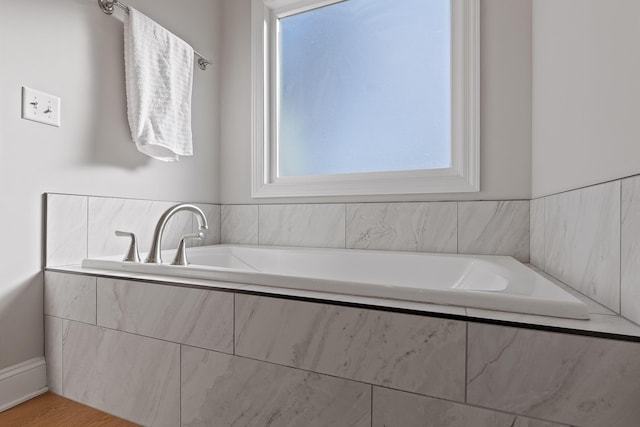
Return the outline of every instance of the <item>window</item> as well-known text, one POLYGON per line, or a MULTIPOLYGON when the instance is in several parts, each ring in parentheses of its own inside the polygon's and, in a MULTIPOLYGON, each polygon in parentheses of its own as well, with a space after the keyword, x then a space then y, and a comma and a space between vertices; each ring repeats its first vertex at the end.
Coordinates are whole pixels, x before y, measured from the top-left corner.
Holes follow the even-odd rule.
POLYGON ((478 0, 358 0, 330 1, 253 0, 253 164, 252 197, 267 197, 466 192, 479 191, 478 92, 478 0))

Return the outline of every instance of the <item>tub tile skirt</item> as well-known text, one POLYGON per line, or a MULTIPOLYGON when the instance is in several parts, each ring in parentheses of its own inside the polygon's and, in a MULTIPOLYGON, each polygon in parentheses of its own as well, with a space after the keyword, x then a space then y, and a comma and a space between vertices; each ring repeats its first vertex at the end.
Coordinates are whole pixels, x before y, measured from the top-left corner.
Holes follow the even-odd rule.
POLYGON ((115 281, 85 275, 87 286, 76 275, 63 273, 54 277, 45 320, 48 384, 56 393, 139 424, 151 426, 207 426, 298 427, 302 426, 443 427, 561 427, 637 427, 640 419, 640 343, 613 340, 352 307, 137 281, 115 281), (86 296, 97 288, 94 299, 86 296))

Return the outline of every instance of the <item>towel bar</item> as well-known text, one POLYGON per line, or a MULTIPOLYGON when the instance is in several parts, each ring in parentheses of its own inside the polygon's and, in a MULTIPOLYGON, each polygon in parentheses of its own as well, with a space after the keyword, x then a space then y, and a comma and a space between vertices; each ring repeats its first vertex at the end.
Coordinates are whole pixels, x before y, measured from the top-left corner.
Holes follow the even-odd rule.
MULTIPOLYGON (((98 0, 99 6, 104 13, 109 15, 113 14, 115 5, 127 13, 129 13, 129 7, 125 4, 122 3, 117 0, 98 0)), ((205 70, 207 65, 213 63, 195 50, 194 49, 194 54, 198 57, 197 62, 200 69, 205 70)))

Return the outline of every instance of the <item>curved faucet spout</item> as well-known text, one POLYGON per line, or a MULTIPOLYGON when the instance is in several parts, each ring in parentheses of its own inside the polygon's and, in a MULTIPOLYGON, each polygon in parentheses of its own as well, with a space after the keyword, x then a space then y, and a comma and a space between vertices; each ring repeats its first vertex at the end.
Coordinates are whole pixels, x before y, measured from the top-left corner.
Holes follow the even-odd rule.
POLYGON ((203 231, 208 229, 208 225, 206 217, 202 210, 196 206, 191 204, 178 204, 170 208, 162 214, 157 223, 155 229, 150 250, 146 259, 145 258, 145 263, 162 263, 161 250, 161 243, 164 230, 169 219, 178 212, 183 211, 189 211, 195 214, 199 224, 199 229, 203 231))

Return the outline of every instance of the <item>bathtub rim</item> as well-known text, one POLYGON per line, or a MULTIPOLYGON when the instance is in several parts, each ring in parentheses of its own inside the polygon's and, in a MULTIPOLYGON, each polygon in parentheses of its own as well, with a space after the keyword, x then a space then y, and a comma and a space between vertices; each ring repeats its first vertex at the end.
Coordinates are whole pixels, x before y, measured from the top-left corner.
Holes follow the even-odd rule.
MULTIPOLYGON (((87 258, 82 261, 83 267, 122 271, 134 274, 152 274, 236 283, 333 294, 348 295, 358 298, 366 297, 430 304, 444 306, 508 312, 518 315, 535 315, 582 320, 589 320, 590 314, 586 303, 555 283, 541 276, 553 286, 559 288, 563 297, 568 294, 569 299, 556 300, 532 297, 521 297, 517 294, 461 289, 452 290, 428 289, 420 289, 409 286, 382 284, 372 284, 367 282, 313 277, 258 271, 250 271, 231 268, 196 265, 190 266, 175 266, 167 264, 152 264, 123 262, 118 255, 109 257, 87 258), (388 294, 391 287, 396 291, 403 292, 413 298, 397 298, 388 294), (367 296, 357 292, 365 285, 370 289, 367 296), (453 292, 457 293, 455 304, 450 301, 453 292), (307 283, 306 287, 300 287, 300 281, 307 283), (558 315, 555 311, 561 311, 565 315, 558 315)), ((516 276, 524 264, 510 256, 432 253, 334 248, 229 244, 219 244, 190 248, 196 251, 204 251, 208 248, 227 249, 239 249, 306 253, 312 255, 326 253, 334 254, 347 253, 369 255, 425 257, 488 262, 494 266, 508 269, 513 268, 516 276)), ((172 259, 173 251, 167 250, 162 252, 165 260, 172 259)), ((528 273, 537 274, 536 270, 528 273)))

